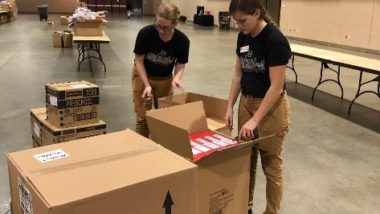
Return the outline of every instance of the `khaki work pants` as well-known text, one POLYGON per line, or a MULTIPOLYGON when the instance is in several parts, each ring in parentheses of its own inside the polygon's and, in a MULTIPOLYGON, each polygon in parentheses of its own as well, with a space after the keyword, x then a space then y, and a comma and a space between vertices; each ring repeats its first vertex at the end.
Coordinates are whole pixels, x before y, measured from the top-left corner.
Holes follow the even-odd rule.
POLYGON ((153 97, 150 99, 142 99, 142 94, 145 88, 145 86, 134 67, 132 74, 132 82, 133 96, 134 108, 136 115, 135 131, 140 134, 148 138, 149 136, 149 131, 147 123, 145 116, 146 112, 147 111, 152 109, 152 104, 156 109, 158 106, 157 100, 162 97, 169 96, 173 94, 172 86, 172 82, 173 76, 165 77, 156 77, 148 76, 149 82, 152 88, 152 93, 153 97))
MULTIPOLYGON (((258 125, 255 136, 263 137, 275 134, 276 136, 260 141, 257 146, 252 147, 251 160, 251 171, 248 208, 253 208, 253 196, 255 185, 256 172, 258 157, 260 155, 263 171, 266 177, 266 196, 267 204, 265 214, 278 214, 280 209, 280 204, 282 197, 283 186, 282 163, 282 153, 284 137, 288 131, 290 120, 290 107, 288 98, 286 92, 284 92, 272 108, 258 125)), ((263 99, 241 95, 238 113, 238 124, 239 130, 252 117, 259 107, 263 99)))

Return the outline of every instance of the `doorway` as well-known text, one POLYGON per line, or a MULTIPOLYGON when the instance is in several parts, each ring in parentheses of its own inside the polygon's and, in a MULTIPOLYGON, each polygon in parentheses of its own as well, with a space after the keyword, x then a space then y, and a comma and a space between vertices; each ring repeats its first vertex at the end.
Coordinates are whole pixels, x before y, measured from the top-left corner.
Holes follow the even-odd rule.
POLYGON ((143 13, 143 0, 127 0, 127 7, 130 12, 131 15, 134 16, 141 16, 143 13))
POLYGON ((262 0, 262 3, 265 8, 275 24, 278 26, 279 26, 280 22, 280 18, 281 4, 281 0, 262 0))

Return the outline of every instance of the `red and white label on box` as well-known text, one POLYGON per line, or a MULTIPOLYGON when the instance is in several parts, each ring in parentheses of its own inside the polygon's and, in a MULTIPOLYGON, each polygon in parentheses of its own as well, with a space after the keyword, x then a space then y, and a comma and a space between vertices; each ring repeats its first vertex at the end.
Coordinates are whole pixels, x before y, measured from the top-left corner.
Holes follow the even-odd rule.
POLYGON ((195 162, 206 156, 207 156, 217 151, 219 151, 232 147, 237 146, 238 142, 234 140, 217 133, 207 130, 205 131, 204 131, 192 134, 189 136, 192 149, 193 157, 193 162, 195 162))

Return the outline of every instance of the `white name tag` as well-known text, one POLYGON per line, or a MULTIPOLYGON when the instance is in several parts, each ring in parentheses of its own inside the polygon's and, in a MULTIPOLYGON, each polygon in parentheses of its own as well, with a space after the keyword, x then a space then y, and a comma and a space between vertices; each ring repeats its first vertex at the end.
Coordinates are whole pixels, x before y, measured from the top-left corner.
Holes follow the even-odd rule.
POLYGON ((240 48, 240 53, 244 53, 249 51, 249 46, 244 46, 240 48))

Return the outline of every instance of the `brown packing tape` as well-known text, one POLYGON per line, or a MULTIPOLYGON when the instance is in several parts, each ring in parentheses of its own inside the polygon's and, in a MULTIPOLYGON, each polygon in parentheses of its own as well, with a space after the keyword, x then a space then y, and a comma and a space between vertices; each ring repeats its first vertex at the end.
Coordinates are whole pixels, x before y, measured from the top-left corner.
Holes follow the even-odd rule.
POLYGON ((42 169, 39 169, 31 171, 30 173, 39 175, 43 174, 47 174, 64 171, 65 170, 70 170, 76 168, 84 167, 103 163, 122 159, 129 158, 140 155, 160 150, 161 146, 157 145, 152 144, 152 145, 145 146, 139 149, 131 151, 129 151, 117 154, 110 156, 102 157, 94 159, 79 162, 62 165, 55 166, 42 169))

